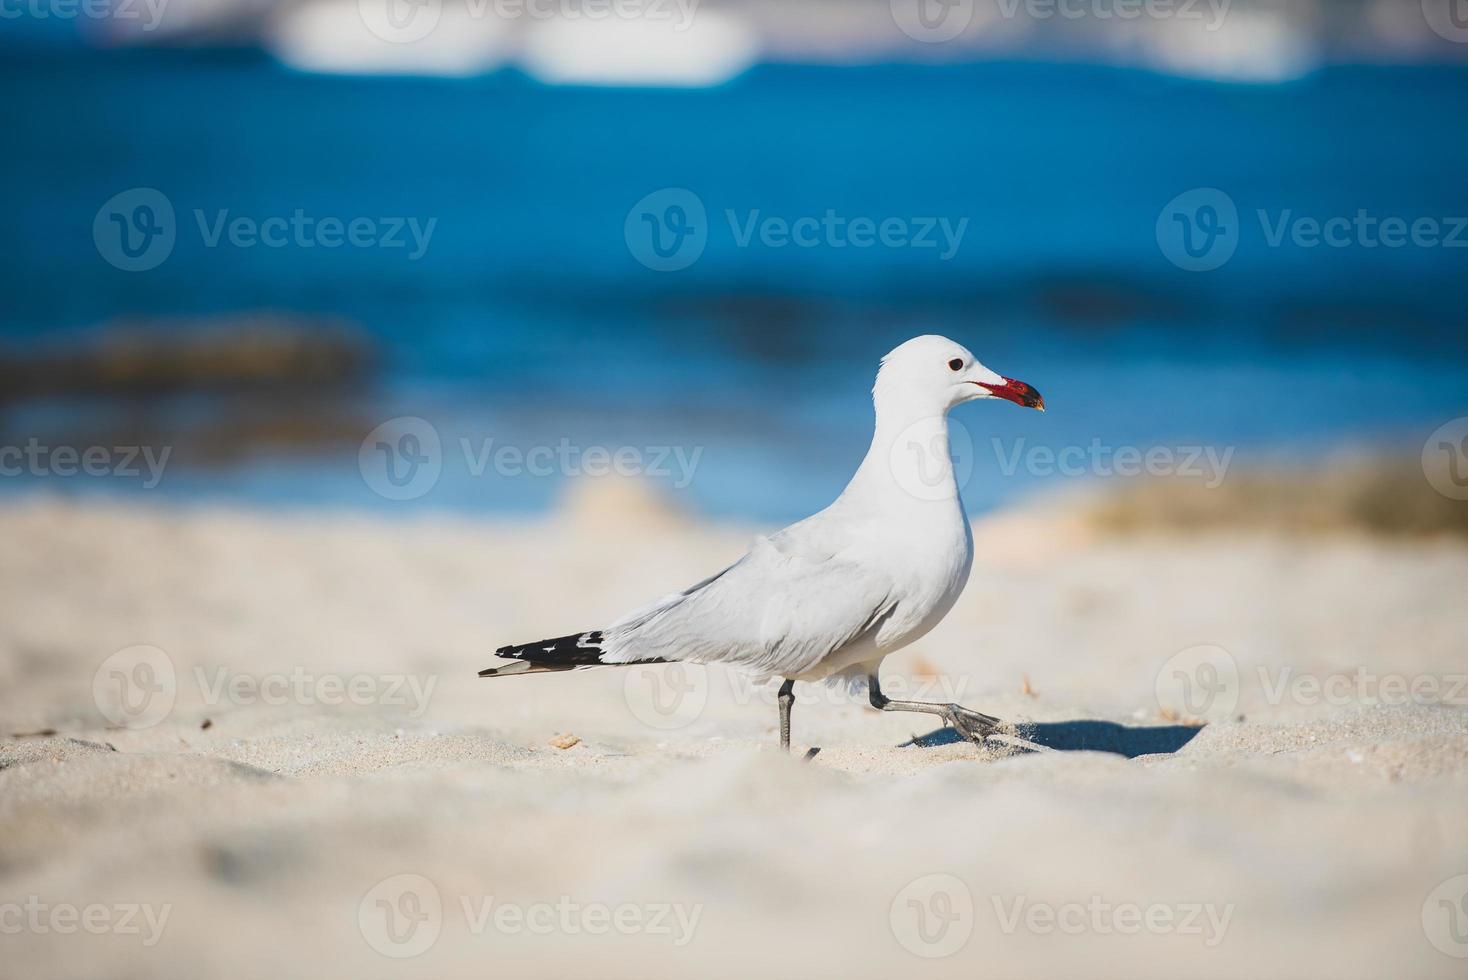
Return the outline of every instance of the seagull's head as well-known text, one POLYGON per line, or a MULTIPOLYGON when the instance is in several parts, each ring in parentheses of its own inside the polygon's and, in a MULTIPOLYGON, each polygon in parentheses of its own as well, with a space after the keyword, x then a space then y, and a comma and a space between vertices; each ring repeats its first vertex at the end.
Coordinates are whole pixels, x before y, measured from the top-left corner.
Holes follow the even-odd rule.
POLYGON ((1030 384, 997 374, 981 364, 967 348, 942 336, 928 335, 914 338, 897 347, 883 358, 874 389, 874 396, 880 408, 885 401, 932 414, 942 413, 961 403, 979 399, 1003 399, 1024 407, 1045 411, 1043 396, 1030 384))

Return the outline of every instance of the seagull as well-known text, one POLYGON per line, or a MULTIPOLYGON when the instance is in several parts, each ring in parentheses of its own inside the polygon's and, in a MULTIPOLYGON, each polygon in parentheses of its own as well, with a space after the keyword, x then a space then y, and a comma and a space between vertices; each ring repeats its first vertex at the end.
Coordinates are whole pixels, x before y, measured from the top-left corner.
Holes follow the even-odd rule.
POLYGON ((981 743, 999 727, 1000 720, 957 704, 890 699, 881 692, 878 669, 885 658, 929 633, 950 611, 968 580, 973 558, 972 532, 961 502, 949 448, 947 413, 962 402, 996 398, 1044 411, 1044 399, 1031 385, 992 372, 960 343, 928 334, 903 343, 882 358, 873 389, 876 428, 869 450, 844 492, 827 508, 776 533, 758 537, 740 560, 689 588, 660 597, 604 628, 496 649, 496 655, 516 662, 478 672, 484 678, 619 665, 678 662, 720 664, 741 670, 758 684, 781 680, 778 697, 781 748, 789 750, 794 681, 825 682, 857 691, 864 682, 871 705, 880 710, 936 714, 966 739, 981 743))

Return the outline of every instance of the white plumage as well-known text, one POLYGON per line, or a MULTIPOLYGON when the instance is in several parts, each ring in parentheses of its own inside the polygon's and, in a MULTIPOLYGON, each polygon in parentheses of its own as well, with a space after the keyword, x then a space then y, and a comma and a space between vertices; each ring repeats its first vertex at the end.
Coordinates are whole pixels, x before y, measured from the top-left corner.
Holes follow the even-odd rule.
POLYGON ((729 665, 758 679, 848 682, 876 676, 881 660, 927 633, 949 612, 967 581, 973 557, 972 535, 960 501, 948 444, 947 411, 965 401, 996 397, 1044 409, 1035 389, 989 371, 963 346, 940 336, 922 336, 904 343, 883 358, 873 391, 876 420, 871 448, 847 487, 834 503, 815 515, 756 541, 744 557, 709 579, 635 610, 600 632, 554 640, 541 657, 533 645, 502 648, 500 654, 530 662, 532 670, 659 660, 729 665))

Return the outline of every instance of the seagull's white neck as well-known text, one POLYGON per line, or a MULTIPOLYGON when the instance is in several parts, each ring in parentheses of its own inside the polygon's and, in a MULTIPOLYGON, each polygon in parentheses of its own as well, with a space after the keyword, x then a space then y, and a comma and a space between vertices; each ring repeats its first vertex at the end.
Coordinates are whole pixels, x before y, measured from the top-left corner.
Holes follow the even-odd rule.
POLYGON ((888 397, 879 389, 875 396, 876 421, 873 439, 867 454, 843 495, 854 505, 870 505, 884 511, 909 510, 951 512, 954 508, 961 509, 949 441, 948 418, 943 409, 888 397))

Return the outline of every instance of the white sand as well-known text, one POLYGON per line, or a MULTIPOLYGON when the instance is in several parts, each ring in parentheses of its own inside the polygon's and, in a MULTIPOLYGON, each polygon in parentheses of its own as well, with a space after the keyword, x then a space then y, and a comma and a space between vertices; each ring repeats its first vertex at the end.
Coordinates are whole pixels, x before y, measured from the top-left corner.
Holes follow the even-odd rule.
POLYGON ((817 688, 797 693, 795 741, 823 749, 809 764, 776 752, 774 699, 706 674, 707 703, 685 696, 683 726, 660 730, 649 677, 617 669, 487 681, 474 677, 496 644, 597 626, 633 603, 699 578, 740 554, 753 529, 706 527, 617 501, 584 503, 540 526, 157 510, 32 502, 0 509, 0 733, 60 732, 0 740, 0 975, 8 977, 729 976, 1464 977, 1468 913, 1457 946, 1435 889, 1468 870, 1468 688, 1452 689, 1468 670, 1468 547, 1341 538, 1217 537, 1099 541, 1057 514, 1009 516, 978 527, 979 563, 961 604, 936 633, 888 663, 889 683, 957 691, 967 705, 1017 721, 1055 752, 901 743, 935 727, 927 716, 882 714, 817 688), (178 685, 173 709, 147 729, 115 728, 94 702, 93 675, 110 654, 143 643, 165 650, 178 685), (1155 686, 1171 656, 1202 643, 1224 647, 1240 671, 1209 708, 1223 719, 1199 730, 1161 713, 1155 686), (118 925, 128 906, 140 931, 66 929, 68 908, 118 925), (368 704, 333 704, 321 681, 363 684, 368 704), (302 685, 260 704, 252 686, 295 673, 302 685), (1416 680, 1423 704, 1370 678, 1416 680), (626 929, 592 936, 602 907, 626 929), (1330 704, 1311 694, 1310 681, 1334 683, 1330 704), (478 919, 489 896, 510 919, 478 919), (247 686, 209 703, 220 679, 247 686), (383 897, 406 925, 391 936, 383 897), (146 915, 167 916, 151 946, 146 915), (561 732, 581 739, 567 750, 549 744, 561 732))

